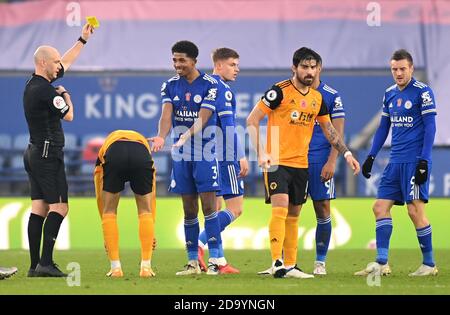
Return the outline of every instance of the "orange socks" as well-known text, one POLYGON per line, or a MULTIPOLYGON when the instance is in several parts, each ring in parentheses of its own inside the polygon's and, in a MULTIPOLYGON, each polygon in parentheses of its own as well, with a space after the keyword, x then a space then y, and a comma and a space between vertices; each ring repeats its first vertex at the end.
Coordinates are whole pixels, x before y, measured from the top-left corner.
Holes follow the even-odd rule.
POLYGON ((285 223, 288 211, 288 208, 276 207, 272 207, 272 215, 269 224, 270 249, 271 250, 272 260, 281 259, 282 255, 283 245, 285 237, 285 223))
POLYGON ((297 257, 298 233, 298 217, 294 217, 288 216, 285 222, 285 236, 283 249, 284 255, 284 262, 285 266, 295 266, 297 257))
POLYGON ((141 244, 141 261, 147 261, 151 260, 152 254, 153 249, 152 249, 154 234, 154 226, 153 215, 150 213, 144 213, 139 215, 139 236, 141 244))
POLYGON ((102 214, 102 222, 103 234, 105 243, 110 261, 119 261, 119 234, 118 230, 116 214, 102 214))

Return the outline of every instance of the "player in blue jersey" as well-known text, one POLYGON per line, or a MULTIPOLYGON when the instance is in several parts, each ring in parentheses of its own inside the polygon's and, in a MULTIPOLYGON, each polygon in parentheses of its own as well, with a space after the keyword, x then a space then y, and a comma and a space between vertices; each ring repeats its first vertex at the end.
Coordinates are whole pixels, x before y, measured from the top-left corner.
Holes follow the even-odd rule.
MULTIPOLYGON (((239 71, 239 55, 235 50, 228 48, 218 48, 212 52, 212 58, 214 66, 213 77, 219 82, 218 87, 218 92, 216 104, 218 133, 217 136, 217 152, 219 161, 220 169, 221 190, 217 192, 217 207, 221 232, 242 213, 243 207, 244 184, 243 179, 248 173, 248 163, 243 149, 239 142, 239 138, 237 134, 235 121, 236 109, 236 99, 227 82, 235 80, 239 71), (221 211, 222 199, 225 200, 225 209, 221 211)), ((224 256, 222 244, 219 244, 219 272, 222 274, 232 274, 239 273, 239 270, 228 264, 224 256)), ((199 259, 200 265, 206 266, 203 260, 203 247, 207 240, 206 231, 201 231, 199 239, 199 259)))
POLYGON ((402 205, 406 202, 409 216, 415 226, 419 243, 423 257, 423 264, 409 276, 423 276, 436 275, 438 271, 433 257, 432 242, 432 230, 425 213, 425 205, 428 201, 429 186, 431 166, 431 154, 436 128, 435 118, 436 114, 436 107, 433 92, 427 85, 414 79, 412 75, 414 70, 412 55, 403 49, 394 52, 390 62, 392 74, 396 84, 387 89, 384 95, 381 121, 378 129, 375 134, 371 150, 362 168, 363 175, 368 179, 371 175, 372 165, 377 154, 386 140, 390 127, 392 127, 392 144, 389 163, 384 171, 379 184, 377 198, 373 206, 373 210, 376 220, 376 233, 377 253, 376 262, 370 264, 363 270, 354 274, 365 276, 374 272, 386 275, 392 273, 388 264, 388 254, 390 237, 393 229, 391 214, 392 205, 402 205))
POLYGON ((169 190, 182 196, 184 215, 184 225, 188 262, 183 270, 175 274, 180 275, 200 274, 201 272, 198 262, 198 239, 199 233, 198 210, 198 197, 200 197, 203 213, 205 217, 205 227, 208 237, 208 244, 210 256, 207 274, 212 275, 219 274, 217 258, 219 254, 220 232, 219 220, 216 209, 216 193, 220 188, 219 169, 215 151, 216 103, 218 84, 217 80, 206 74, 202 73, 196 69, 196 59, 198 55, 198 47, 190 41, 179 41, 172 46, 172 59, 177 75, 163 83, 161 90, 162 104, 162 111, 159 123, 159 131, 156 137, 151 138, 153 151, 159 151, 164 145, 165 139, 173 126, 174 143, 182 141, 184 145, 172 148, 172 160, 173 158, 171 181, 169 190), (200 125, 204 130, 191 139, 186 136, 196 120, 206 122, 200 125))
MULTIPOLYGON (((309 175, 309 179, 308 192, 312 199, 317 221, 315 240, 316 242, 316 259, 314 265, 313 274, 318 275, 326 275, 325 261, 330 241, 332 228, 330 213, 330 200, 335 199, 335 193, 334 176, 337 158, 339 153, 336 149, 332 147, 324 135, 320 125, 316 122, 314 128, 313 135, 309 147, 308 159, 309 163, 308 169, 309 175)), ((343 138, 344 129, 345 113, 342 100, 338 92, 320 80, 320 74, 322 67, 322 61, 318 60, 318 73, 312 86, 321 93, 323 101, 328 109, 332 123, 339 135, 343 138)))

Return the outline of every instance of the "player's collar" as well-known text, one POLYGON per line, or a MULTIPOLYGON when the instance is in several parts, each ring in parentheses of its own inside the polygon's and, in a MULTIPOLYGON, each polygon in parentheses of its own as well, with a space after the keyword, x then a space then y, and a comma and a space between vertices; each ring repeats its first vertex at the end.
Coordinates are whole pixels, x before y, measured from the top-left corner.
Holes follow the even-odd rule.
POLYGON ((324 82, 320 80, 319 86, 317 87, 317 91, 318 90, 324 87, 325 83, 324 82))
POLYGON ((399 92, 405 91, 407 89, 416 82, 416 80, 413 76, 410 81, 407 85, 406 87, 401 90, 400 89, 398 85, 396 83, 396 90, 399 92))

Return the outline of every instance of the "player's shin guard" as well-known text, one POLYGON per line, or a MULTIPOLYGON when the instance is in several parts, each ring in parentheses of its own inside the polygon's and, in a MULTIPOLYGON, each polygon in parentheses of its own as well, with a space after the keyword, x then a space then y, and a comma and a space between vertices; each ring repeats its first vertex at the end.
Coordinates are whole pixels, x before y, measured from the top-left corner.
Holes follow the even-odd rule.
POLYGON ((297 255, 298 233, 298 216, 295 217, 287 216, 285 224, 285 236, 283 248, 284 260, 284 265, 287 267, 292 267, 296 265, 297 255))
POLYGON ((316 261, 325 262, 328 249, 331 236, 332 227, 331 222, 331 217, 329 216, 323 219, 321 218, 317 218, 317 223, 315 239, 316 239, 316 261))
POLYGON ((119 261, 119 234, 116 214, 112 213, 108 214, 102 214, 102 223, 103 233, 105 244, 110 261, 119 261))
POLYGON ((376 221, 376 233, 377 253, 376 262, 384 266, 388 261, 388 255, 390 238, 392 233, 393 226, 392 225, 392 218, 383 218, 376 221))
POLYGON ((47 266, 53 263, 53 250, 57 237, 61 224, 64 219, 62 215, 56 212, 52 211, 48 215, 44 225, 43 234, 43 242, 42 255, 40 261, 40 266, 47 266))
POLYGON ((288 211, 288 208, 276 207, 272 207, 272 215, 269 224, 269 231, 270 247, 271 251, 272 261, 282 258, 282 253, 283 245, 285 237, 285 223, 288 211))
POLYGON ((416 229, 418 241, 423 255, 423 264, 428 266, 433 267, 435 266, 434 257, 433 259, 432 238, 432 231, 431 224, 427 226, 422 228, 416 229))
POLYGON ((152 249, 154 234, 154 228, 153 215, 150 213, 143 213, 139 215, 139 237, 141 245, 141 261, 147 261, 151 260, 152 254, 152 249))
POLYGON ((42 233, 42 229, 45 218, 41 216, 31 213, 29 218, 28 227, 28 232, 29 250, 31 263, 30 264, 30 270, 34 270, 39 262, 40 258, 40 248, 42 233))
POLYGON ((205 216, 205 227, 206 235, 208 236, 208 240, 207 240, 210 258, 219 258, 219 243, 221 243, 220 227, 219 222, 217 211, 215 211, 209 215, 205 216))
POLYGON ((189 219, 185 218, 184 221, 184 229, 185 233, 186 247, 188 254, 188 259, 189 261, 193 260, 197 261, 198 257, 198 243, 199 229, 199 225, 198 218, 189 219))

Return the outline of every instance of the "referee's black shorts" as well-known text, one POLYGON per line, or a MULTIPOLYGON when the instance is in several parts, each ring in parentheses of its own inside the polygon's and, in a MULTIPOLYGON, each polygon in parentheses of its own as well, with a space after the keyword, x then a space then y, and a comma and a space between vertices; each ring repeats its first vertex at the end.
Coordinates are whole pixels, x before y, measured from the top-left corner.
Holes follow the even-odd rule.
POLYGON ((54 147, 50 146, 47 157, 43 157, 43 147, 30 144, 29 145, 24 154, 24 166, 29 178, 30 186, 30 194, 32 200, 38 200, 43 199, 47 204, 64 203, 68 203, 68 188, 65 171, 64 156, 62 147, 54 147))
POLYGON ((281 165, 270 166, 269 170, 265 171, 264 172, 265 195, 267 204, 271 203, 270 197, 275 194, 288 194, 290 203, 294 205, 299 205, 303 204, 307 201, 308 175, 308 168, 297 168, 281 165))
POLYGON ((123 191, 125 182, 129 181, 132 190, 135 194, 142 195, 150 193, 153 188, 153 179, 154 175, 153 162, 152 158, 146 146, 138 142, 132 141, 123 141, 119 140, 110 145, 104 156, 105 160, 103 167, 104 174, 103 177, 103 190, 112 193, 117 193, 123 191))

